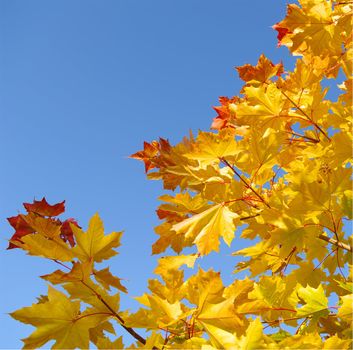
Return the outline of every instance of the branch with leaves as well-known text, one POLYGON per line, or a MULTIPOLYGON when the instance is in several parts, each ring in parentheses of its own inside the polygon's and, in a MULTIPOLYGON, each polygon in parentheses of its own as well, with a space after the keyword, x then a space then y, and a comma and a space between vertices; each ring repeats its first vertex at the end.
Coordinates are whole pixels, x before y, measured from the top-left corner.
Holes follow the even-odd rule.
POLYGON ((86 231, 82 230, 75 219, 58 219, 64 211, 64 202, 52 205, 43 200, 24 204, 27 212, 8 219, 15 232, 9 242, 9 249, 20 248, 28 253, 55 261, 62 268, 41 278, 50 283, 47 296, 40 296, 37 303, 14 312, 10 316, 37 329, 24 340, 24 348, 37 348, 54 339, 54 348, 88 348, 91 343, 99 349, 124 348, 122 335, 127 332, 136 340, 126 348, 165 349, 300 349, 350 349, 352 345, 352 240, 344 222, 352 221, 352 1, 299 0, 299 4, 290 4, 285 18, 273 27, 278 33, 278 45, 287 47, 298 58, 293 71, 286 71, 281 63, 275 64, 262 54, 256 65, 247 64, 236 68, 244 84, 239 96, 220 98, 220 106, 214 107, 218 114, 211 125, 212 131, 190 135, 174 147, 164 138, 144 143, 144 148, 130 157, 143 161, 148 178, 162 181, 165 189, 172 191, 161 196, 157 214, 162 223, 154 229, 159 237, 152 247, 152 254, 162 254, 154 273, 156 277, 149 280, 148 291, 136 299, 142 306, 134 313, 119 309, 119 295, 128 291, 107 268, 99 268, 98 264, 115 256, 120 243, 121 233, 104 234, 103 225, 97 213, 91 220, 86 231), (249 242, 246 247, 232 254, 243 259, 234 266, 234 281, 224 286, 220 272, 200 268, 211 252, 223 256, 221 240, 232 247, 237 241, 236 233, 249 242), (327 98, 327 79, 333 79, 341 91, 336 100, 327 98))

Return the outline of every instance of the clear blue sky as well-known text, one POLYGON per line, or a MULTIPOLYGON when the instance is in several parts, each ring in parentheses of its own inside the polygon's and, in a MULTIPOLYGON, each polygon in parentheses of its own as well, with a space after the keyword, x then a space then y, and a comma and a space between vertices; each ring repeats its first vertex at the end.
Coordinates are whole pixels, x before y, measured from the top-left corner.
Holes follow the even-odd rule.
MULTIPOLYGON (((22 204, 45 196, 50 204, 66 199, 66 217, 75 217, 85 229, 89 219, 97 210, 104 221, 107 231, 125 230, 120 255, 111 261, 113 272, 123 279, 132 296, 141 295, 146 289, 147 280, 155 266, 155 258, 151 258, 151 245, 157 237, 152 230, 159 223, 154 211, 158 204, 156 198, 162 194, 162 184, 145 180, 143 164, 126 157, 142 148, 142 143, 161 136, 176 144, 190 130, 207 130, 215 113, 211 107, 218 104, 218 96, 231 96, 238 93, 241 85, 233 66, 256 62, 260 54, 264 53, 276 63, 280 61, 293 66, 285 48, 277 48, 276 33, 270 28, 274 23, 282 19, 286 10, 286 1, 270 0, 237 1, 233 0, 191 0, 165 1, 108 0, 102 1, 80 0, 34 0, 30 1, 2 0, 0 4, 0 104, 1 126, 0 220, 1 234, 0 271, 1 277, 0 348, 21 348, 21 339, 33 330, 11 319, 6 313, 30 304, 42 293, 46 293, 46 285, 38 276, 58 268, 42 259, 27 256, 19 250, 6 251, 7 240, 13 233, 5 218, 23 211, 22 204)), ((225 280, 229 279, 235 260, 228 255, 223 262, 211 258, 208 264, 218 268, 225 263, 225 280)), ((136 307, 136 302, 123 298, 123 307, 136 307)), ((235 241, 229 253, 239 247, 235 241)))

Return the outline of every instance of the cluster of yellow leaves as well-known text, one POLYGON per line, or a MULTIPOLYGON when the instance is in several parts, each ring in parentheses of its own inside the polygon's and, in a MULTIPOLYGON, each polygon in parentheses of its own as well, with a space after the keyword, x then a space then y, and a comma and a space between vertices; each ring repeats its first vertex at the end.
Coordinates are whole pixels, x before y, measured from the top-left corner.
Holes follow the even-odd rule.
MULTIPOLYGON (((57 262, 62 268, 57 270, 50 274, 41 276, 41 278, 51 283, 48 287, 48 295, 40 297, 37 303, 11 313, 12 317, 22 322, 35 326, 36 330, 28 337, 23 340, 25 348, 31 349, 40 347, 50 341, 55 340, 53 348, 62 349, 88 348, 90 341, 100 348, 109 348, 108 343, 109 339, 104 336, 104 332, 116 334, 111 321, 115 320, 121 322, 118 317, 119 307, 119 291, 126 292, 125 287, 120 283, 120 279, 112 274, 107 267, 98 271, 95 264, 118 254, 114 249, 120 246, 121 232, 114 232, 105 236, 102 222, 97 213, 91 218, 87 232, 83 231, 75 225, 71 225, 76 245, 72 247, 61 239, 60 232, 52 219, 33 214, 29 214, 23 219, 37 222, 36 233, 27 235, 21 238, 21 242, 16 241, 12 242, 32 255, 40 256, 57 262), (53 287, 52 285, 60 286, 62 290, 53 287), (117 290, 112 294, 111 287, 117 290)), ((122 344, 120 339, 116 344, 122 344)))
POLYGON ((110 322, 113 318, 138 341, 129 348, 164 349, 349 349, 352 344, 352 276, 349 264, 352 258, 352 240, 344 226, 352 216, 352 1, 299 0, 299 4, 288 5, 286 18, 275 25, 280 45, 286 46, 298 58, 293 72, 285 72, 283 64, 274 64, 262 54, 255 67, 249 64, 236 68, 244 84, 240 96, 220 99, 221 106, 215 108, 218 114, 212 125, 216 132, 200 132, 195 138, 192 134, 174 147, 165 139, 144 143, 144 149, 131 157, 144 161, 147 178, 163 180, 164 188, 175 192, 159 197, 162 202, 156 213, 163 222, 155 230, 159 237, 152 247, 152 254, 168 253, 160 258, 155 273, 157 278, 149 280, 149 291, 136 299, 143 306, 134 313, 119 311, 119 295, 109 293, 110 286, 124 291, 119 279, 113 276, 108 269, 96 270, 94 264, 113 256, 119 243, 120 233, 104 235, 101 221, 95 215, 86 233, 72 225, 76 245, 72 248, 60 238, 60 232, 55 228, 41 224, 35 235, 28 234, 14 243, 32 254, 63 262, 73 262, 69 272, 60 270, 42 277, 54 285, 61 284, 66 294, 50 286, 48 295, 32 306, 12 313, 14 318, 37 327, 36 331, 24 340, 26 348, 39 347, 54 338, 56 348, 86 348, 91 340, 98 348, 123 348, 121 337, 113 343, 104 333, 115 332, 110 322), (235 273, 245 272, 248 277, 236 279, 225 287, 218 272, 199 269, 194 273, 181 267, 193 268, 195 263, 214 251, 220 252, 220 240, 231 246, 238 228, 242 239, 249 239, 249 246, 233 253, 244 258, 235 267, 235 273), (335 101, 326 98, 328 89, 323 86, 326 79, 337 79, 343 77, 338 86, 341 92, 335 101), (136 327, 149 331, 146 339, 135 332, 136 327), (186 247, 193 254, 181 254, 186 247), (179 255, 170 255, 170 248, 179 255))
MULTIPOLYGON (((241 237, 252 240, 259 237, 256 243, 233 253, 246 258, 235 267, 235 272, 247 271, 254 280, 235 280, 236 289, 229 285, 225 290, 220 288, 209 306, 194 297, 194 292, 187 292, 194 281, 211 272, 199 272, 185 281, 179 276, 182 272, 172 269, 174 275, 161 275, 165 285, 158 281, 150 284, 151 295, 139 299, 148 309, 139 312, 156 316, 155 305, 145 301, 155 295, 179 310, 164 323, 158 318, 151 318, 148 328, 157 331, 160 326, 170 333, 167 344, 183 340, 181 347, 224 348, 347 348, 350 344, 351 322, 346 308, 352 297, 351 278, 346 275, 352 258, 352 240, 344 225, 352 216, 352 7, 352 3, 321 0, 301 0, 298 5, 289 5, 286 18, 273 27, 278 31, 279 45, 287 46, 294 55, 301 56, 296 62, 293 72, 284 72, 283 64, 274 64, 262 54, 256 66, 248 64, 237 68, 240 77, 245 83, 240 96, 220 99, 222 106, 215 108, 218 114, 212 125, 216 132, 201 132, 195 137, 191 135, 174 147, 164 142, 152 141, 156 151, 151 158, 144 150, 132 156, 149 162, 148 178, 162 180, 165 188, 181 192, 159 198, 163 202, 157 212, 163 223, 156 228, 158 239, 153 246, 153 253, 160 254, 170 247, 179 255, 186 247, 195 247, 197 255, 203 256, 220 249, 220 239, 230 246, 238 228, 246 223, 246 228, 241 230, 241 237), (324 80, 337 78, 340 71, 345 76, 338 86, 341 91, 336 101, 326 98, 328 88, 323 87, 324 80), (241 345, 241 339, 250 332, 256 333, 258 341, 255 345, 241 345), (278 333, 263 335, 261 321, 266 327, 277 328, 278 333), (296 335, 292 336, 280 329, 283 324, 294 328, 296 335), (212 325, 200 319, 200 308, 206 311, 212 325), (199 335, 206 332, 211 343, 200 343, 199 335), (330 306, 329 301, 333 295, 339 296, 339 304, 330 306), (244 288, 240 298, 235 295, 244 288), (179 294, 179 300, 169 296, 179 294), (255 315, 261 318, 253 319, 248 315, 255 315), (227 315, 228 322, 221 317, 227 315)), ((200 280, 197 287, 198 292, 205 287, 200 280)))

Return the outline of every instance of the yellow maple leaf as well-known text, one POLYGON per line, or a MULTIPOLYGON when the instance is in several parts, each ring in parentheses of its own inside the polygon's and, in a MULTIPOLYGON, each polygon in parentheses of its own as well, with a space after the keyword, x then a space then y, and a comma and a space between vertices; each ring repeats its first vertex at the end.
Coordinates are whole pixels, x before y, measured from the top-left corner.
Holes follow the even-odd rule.
POLYGON ((256 319, 252 321, 246 331, 246 334, 240 337, 240 339, 237 339, 237 348, 243 350, 255 350, 259 349, 266 348, 264 340, 263 329, 262 324, 259 318, 256 318, 256 319))
POLYGON ((211 207, 203 212, 193 216, 177 224, 173 225, 172 229, 178 234, 184 233, 186 237, 193 237, 199 252, 203 255, 208 254, 213 250, 218 251, 219 249, 219 236, 222 236, 225 241, 229 246, 234 237, 235 225, 234 221, 240 217, 236 213, 232 212, 228 207, 222 204, 218 204, 211 207))
POLYGON ((91 280, 88 280, 83 283, 80 281, 64 283, 63 287, 69 294, 73 300, 81 300, 87 304, 89 304, 98 312, 118 312, 119 308, 120 298, 120 293, 118 293, 111 295, 107 292, 107 290, 98 285, 91 280))
POLYGON ((346 322, 350 323, 352 322, 353 306, 353 294, 349 294, 341 297, 342 303, 342 304, 339 309, 337 315, 339 317, 343 320, 348 321, 346 322))
POLYGON ((121 279, 115 276, 110 272, 109 267, 108 267, 101 270, 95 270, 94 273, 95 278, 102 286, 108 290, 110 289, 110 286, 114 287, 119 290, 125 293, 127 293, 127 289, 120 283, 121 279))
POLYGON ((348 17, 349 9, 343 10, 338 5, 336 11, 333 11, 331 2, 318 0, 299 0, 301 7, 295 4, 288 5, 288 10, 286 18, 274 27, 279 31, 285 32, 285 35, 280 38, 280 43, 289 47, 293 54, 301 54, 312 53, 318 56, 329 53, 332 55, 339 55, 341 51, 341 47, 342 39, 351 33, 351 22, 348 17))
POLYGON ((195 254, 190 254, 192 255, 187 255, 169 256, 163 257, 158 260, 158 265, 156 269, 154 271, 155 273, 160 275, 163 277, 171 270, 176 270, 180 268, 180 266, 185 265, 190 268, 193 268, 195 262, 198 256, 195 254))
POLYGON ((54 284, 59 284, 68 282, 81 281, 85 281, 89 278, 92 271, 92 262, 88 262, 83 263, 75 262, 70 272, 66 273, 60 270, 57 270, 50 274, 44 275, 40 277, 54 284))
POLYGON ((269 84, 271 85, 258 87, 252 86, 244 87, 244 91, 247 98, 244 102, 230 104, 230 110, 236 114, 237 122, 241 125, 249 125, 258 127, 263 125, 276 129, 284 123, 284 119, 279 117, 282 115, 287 116, 286 99, 274 83, 269 84))
POLYGON ((249 64, 246 64, 242 66, 236 67, 239 74, 239 77, 243 80, 248 84, 257 86, 266 83, 271 78, 282 73, 283 73, 283 64, 281 63, 274 65, 263 53, 259 58, 256 67, 249 64))
POLYGON ((335 350, 339 349, 342 350, 346 350, 351 349, 352 340, 350 339, 341 339, 336 335, 334 335, 325 340, 324 344, 323 345, 323 349, 328 349, 335 350))
POLYGON ((71 225, 77 244, 73 249, 74 253, 78 256, 80 260, 84 262, 88 260, 93 260, 100 263, 103 259, 108 259, 118 253, 112 249, 120 246, 120 239, 123 232, 113 232, 108 235, 104 235, 104 230, 103 223, 97 213, 90 219, 89 226, 87 232, 83 232, 81 229, 74 225, 71 225))
POLYGON ((123 341, 121 336, 119 337, 113 341, 106 337, 99 337, 96 344, 98 349, 119 349, 123 349, 124 347, 123 341))
POLYGON ((231 156, 235 156, 242 150, 238 148, 235 138, 234 131, 228 129, 224 129, 217 134, 209 132, 200 132, 194 145, 193 151, 185 155, 188 158, 197 160, 205 165, 210 164, 215 162, 219 162, 219 159, 231 156))
POLYGON ((64 242, 60 236, 61 231, 61 226, 56 222, 29 212, 29 214, 21 217, 35 230, 36 234, 31 234, 21 237, 21 241, 12 241, 15 245, 27 251, 29 255, 41 256, 50 259, 64 261, 70 261, 74 258, 74 254, 69 246, 64 242))
POLYGON ((323 288, 321 284, 317 289, 309 286, 304 287, 300 287, 297 292, 298 296, 306 303, 302 307, 297 309, 297 316, 305 316, 312 315, 316 317, 321 316, 326 316, 329 314, 328 307, 328 301, 323 288))
POLYGON ((237 331, 244 327, 244 320, 241 316, 237 314, 234 305, 234 298, 230 298, 222 301, 218 303, 211 303, 206 300, 200 305, 198 310, 195 315, 195 317, 206 329, 211 326, 219 328, 228 332, 233 333, 237 331))
POLYGON ((37 328, 31 335, 23 340, 24 344, 24 349, 29 349, 38 348, 45 344, 51 340, 56 340, 52 349, 74 349, 76 348, 87 349, 89 344, 89 329, 93 328, 103 321, 108 316, 100 314, 88 314, 80 312, 80 302, 71 300, 65 295, 52 287, 48 286, 48 301, 43 303, 34 304, 30 307, 26 307, 9 314, 14 318, 24 323, 33 325, 37 328))
POLYGON ((150 308, 152 310, 140 309, 138 313, 129 317, 129 322, 135 327, 140 327, 141 321, 143 325, 144 324, 149 323, 148 328, 153 328, 164 327, 169 326, 175 323, 183 316, 183 312, 180 301, 176 301, 173 303, 168 302, 168 300, 162 298, 157 295, 144 294, 144 295, 134 298, 142 304, 150 308), (146 320, 141 320, 138 314, 144 314, 146 315, 146 320), (151 316, 147 316, 149 314, 151 316))

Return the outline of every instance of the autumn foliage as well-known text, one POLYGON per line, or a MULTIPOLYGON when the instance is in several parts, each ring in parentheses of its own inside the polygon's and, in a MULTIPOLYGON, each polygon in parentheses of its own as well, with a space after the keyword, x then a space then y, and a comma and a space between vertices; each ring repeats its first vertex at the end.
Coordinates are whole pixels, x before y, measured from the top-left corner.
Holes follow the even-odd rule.
POLYGON ((352 345, 352 241, 347 228, 352 216, 352 1, 300 0, 300 5, 290 4, 285 19, 273 26, 278 33, 278 45, 287 47, 292 54, 298 57, 293 71, 289 71, 280 63, 274 64, 262 54, 255 66, 249 64, 236 68, 244 84, 240 96, 222 97, 210 132, 199 132, 197 136, 190 135, 174 146, 164 139, 144 143, 144 149, 131 156, 143 161, 148 178, 162 181, 165 189, 175 191, 160 197, 162 203, 156 212, 162 223, 154 229, 158 237, 152 248, 153 254, 162 254, 145 294, 136 299, 142 306, 135 314, 119 308, 119 295, 128 291, 107 268, 100 268, 98 264, 116 255, 120 242, 121 232, 105 234, 102 221, 97 214, 92 217, 85 232, 74 219, 58 219, 64 212, 64 202, 49 206, 45 199, 25 204, 26 213, 8 219, 15 232, 9 242, 9 249, 20 248, 30 254, 53 260, 59 269, 41 278, 49 283, 48 295, 39 297, 37 303, 11 313, 12 318, 37 328, 24 341, 24 348, 39 348, 54 339, 53 348, 72 349, 89 347, 90 343, 101 349, 135 348, 168 349, 350 349, 352 345), (249 240, 246 248, 234 251, 234 255, 244 257, 235 267, 233 283, 224 286, 219 272, 194 268, 195 263, 215 251, 222 260, 221 240, 235 249, 237 237, 249 240), (328 90, 326 82, 330 79, 337 84, 340 92, 334 101, 326 97, 328 90), (135 338, 134 344, 124 344, 121 335, 125 331, 135 338), (239 278, 239 272, 245 272, 246 278, 239 278), (115 321, 120 327, 112 327, 115 321))

